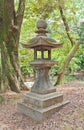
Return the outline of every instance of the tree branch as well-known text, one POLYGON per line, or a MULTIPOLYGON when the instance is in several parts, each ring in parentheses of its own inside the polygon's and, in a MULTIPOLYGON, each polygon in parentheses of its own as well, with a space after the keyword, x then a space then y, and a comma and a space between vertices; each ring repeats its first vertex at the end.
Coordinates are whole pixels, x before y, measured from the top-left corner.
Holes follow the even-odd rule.
POLYGON ((63 21, 66 32, 68 37, 70 41, 72 46, 75 44, 73 43, 75 43, 70 35, 70 30, 65 16, 63 10, 62 6, 60 2, 60 0, 58 0, 58 4, 60 12, 61 17, 63 21))
POLYGON ((25 0, 19 0, 19 3, 17 13, 17 24, 19 28, 20 29, 22 22, 24 13, 25 7, 25 0))

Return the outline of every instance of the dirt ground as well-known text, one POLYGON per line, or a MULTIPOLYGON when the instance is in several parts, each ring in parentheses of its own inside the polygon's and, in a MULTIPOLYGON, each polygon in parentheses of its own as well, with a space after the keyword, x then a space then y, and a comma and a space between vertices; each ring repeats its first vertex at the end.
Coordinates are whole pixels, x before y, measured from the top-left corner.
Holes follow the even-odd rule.
POLYGON ((75 81, 73 82, 67 83, 61 86, 59 86, 57 87, 57 91, 60 91, 64 96, 64 100, 69 100, 70 102, 69 104, 64 107, 58 112, 57 112, 50 117, 52 118, 47 119, 41 123, 39 124, 30 118, 24 115, 23 115, 17 111, 17 102, 23 98, 23 95, 21 94, 17 94, 12 92, 8 92, 5 94, 3 94, 5 98, 3 102, 0 106, 0 130, 84 130, 84 82, 79 81, 75 81))

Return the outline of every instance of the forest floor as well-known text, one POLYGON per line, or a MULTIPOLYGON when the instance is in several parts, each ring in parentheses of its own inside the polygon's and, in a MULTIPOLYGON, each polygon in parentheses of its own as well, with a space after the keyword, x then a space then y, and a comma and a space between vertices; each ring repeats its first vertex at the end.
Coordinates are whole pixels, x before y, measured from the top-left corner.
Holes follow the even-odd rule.
MULTIPOLYGON (((3 95, 5 99, 2 100, 4 100, 0 106, 0 130, 84 130, 84 82, 80 81, 73 81, 75 82, 70 82, 63 85, 57 87, 57 91, 60 91, 64 96, 64 100, 68 100, 71 102, 65 106, 60 110, 51 116, 51 118, 47 119, 41 123, 39 124, 30 118, 22 114, 17 111, 17 102, 19 102, 22 98, 23 100, 23 94, 17 94, 12 92, 8 92, 4 94, 3 95)), ((27 92, 22 92, 25 93, 27 92)))

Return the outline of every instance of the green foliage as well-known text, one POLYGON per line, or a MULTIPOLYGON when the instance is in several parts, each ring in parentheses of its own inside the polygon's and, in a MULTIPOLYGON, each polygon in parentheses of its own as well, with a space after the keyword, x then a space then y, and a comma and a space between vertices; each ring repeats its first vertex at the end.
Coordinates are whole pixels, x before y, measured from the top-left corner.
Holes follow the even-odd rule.
POLYGON ((31 66, 26 65, 22 65, 21 68, 21 73, 22 71, 23 75, 27 75, 33 73, 33 70, 31 66))
MULTIPOLYGON (((63 42, 64 44, 62 48, 52 50, 52 59, 57 61, 57 63, 53 68, 52 66, 52 71, 53 75, 57 73, 57 71, 62 63, 64 62, 66 56, 72 47, 72 46, 66 34, 66 32, 62 21, 60 15, 58 7, 58 2, 53 0, 36 0, 38 1, 32 0, 26 0, 26 6, 25 13, 23 21, 22 29, 21 30, 20 43, 28 43, 29 40, 35 36, 34 30, 35 32, 36 28, 36 22, 40 19, 46 19, 46 20, 48 24, 49 37, 51 37, 57 40, 57 42, 63 42)), ((78 0, 75 2, 72 1, 74 0, 63 0, 62 3, 61 3, 64 10, 64 13, 65 15, 70 28, 70 33, 71 35, 75 40, 79 38, 81 39, 81 43, 83 43, 84 41, 84 26, 80 27, 79 20, 80 19, 83 17, 84 7, 83 0, 80 1, 78 0), (79 33, 81 34, 83 35, 79 35, 79 33)), ((33 51, 31 50, 23 49, 20 45, 19 49, 20 55, 20 63, 21 69, 23 73, 31 73, 32 71, 32 69, 29 64, 29 61, 33 60, 33 51)), ((82 69, 84 65, 83 59, 84 57, 83 51, 84 53, 83 45, 81 49, 81 46, 75 55, 72 59, 70 63, 69 67, 71 70, 75 70, 82 69)), ((19 0, 16 0, 16 5, 18 1, 19 0)))
POLYGON ((82 54, 80 55, 81 65, 81 69, 84 70, 84 54, 82 54))
POLYGON ((23 48, 22 47, 20 44, 19 51, 21 53, 19 53, 20 67, 23 74, 26 75, 32 73, 33 73, 33 68, 29 65, 29 61, 33 60, 33 51, 32 50, 28 50, 23 48))
POLYGON ((73 57, 69 65, 70 70, 73 71, 80 70, 81 69, 80 66, 81 61, 80 60, 78 57, 73 57))
POLYGON ((65 74, 64 78, 64 82, 69 82, 73 81, 78 80, 84 81, 84 77, 82 76, 81 76, 80 72, 78 73, 74 73, 73 71, 73 74, 65 74))
POLYGON ((78 65, 80 65, 80 69, 84 69, 84 49, 82 45, 83 44, 81 44, 75 56, 80 60, 80 64, 78 65))

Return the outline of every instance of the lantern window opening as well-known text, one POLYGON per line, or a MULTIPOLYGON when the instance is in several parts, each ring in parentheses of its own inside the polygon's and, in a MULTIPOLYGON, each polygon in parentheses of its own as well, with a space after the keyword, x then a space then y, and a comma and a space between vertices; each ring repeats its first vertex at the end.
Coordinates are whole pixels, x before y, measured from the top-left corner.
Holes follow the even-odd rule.
POLYGON ((44 51, 43 55, 44 53, 43 57, 44 59, 48 59, 48 50, 44 50, 44 51))
POLYGON ((38 50, 36 51, 37 55, 37 59, 42 59, 42 54, 40 50, 38 50))

